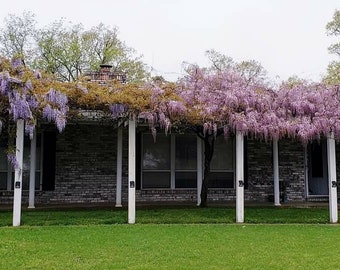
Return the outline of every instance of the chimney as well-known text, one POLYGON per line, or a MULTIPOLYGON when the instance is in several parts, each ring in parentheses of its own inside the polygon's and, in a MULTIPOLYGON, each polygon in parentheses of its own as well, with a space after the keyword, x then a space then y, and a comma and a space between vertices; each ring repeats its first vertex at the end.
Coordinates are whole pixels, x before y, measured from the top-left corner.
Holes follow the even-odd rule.
POLYGON ((101 64, 99 70, 85 73, 85 75, 89 81, 96 82, 100 84, 106 84, 107 81, 110 81, 115 80, 125 84, 126 81, 126 74, 115 73, 111 71, 113 66, 109 64, 101 64))
POLYGON ((101 64, 100 67, 100 80, 109 80, 109 76, 111 71, 112 65, 106 64, 101 64))

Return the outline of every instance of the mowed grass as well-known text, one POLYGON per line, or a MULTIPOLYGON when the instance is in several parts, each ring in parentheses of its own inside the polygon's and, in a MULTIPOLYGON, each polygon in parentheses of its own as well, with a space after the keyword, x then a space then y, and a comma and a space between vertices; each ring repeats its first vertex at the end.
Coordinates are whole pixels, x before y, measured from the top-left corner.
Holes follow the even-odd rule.
MULTIPOLYGON (((23 208, 21 221, 21 225, 28 226, 72 225, 127 224, 127 210, 111 208, 91 209, 86 208, 82 209, 40 209, 28 210, 23 208)), ((145 208, 137 209, 136 214, 136 223, 141 224, 228 224, 235 223, 235 208, 231 207, 218 207, 200 208, 192 206, 187 206, 183 207, 173 207, 145 208)), ((247 207, 245 210, 245 223, 257 224, 261 223, 272 224, 282 223, 289 224, 293 223, 320 224, 324 224, 329 222, 329 213, 327 208, 286 208, 264 207, 247 207)), ((0 227, 5 226, 11 226, 12 222, 12 211, 8 210, 0 210, 0 227)))
POLYGON ((245 208, 245 224, 235 224, 235 207, 211 207, 203 209, 195 207, 185 206, 186 207, 137 208, 135 225, 127 225, 127 210, 110 208, 93 209, 40 209, 28 210, 23 207, 22 218, 22 227, 12 228, 12 210, 0 210, 0 269, 340 269, 340 257, 337 252, 340 240, 340 226, 327 224, 329 219, 327 208, 296 208, 250 207, 245 208))
POLYGON ((246 224, 242 225, 228 224, 115 224, 117 225, 37 226, 25 226, 17 228, 7 227, 0 228, 0 269, 149 269, 300 269, 340 269, 340 257, 337 251, 339 247, 340 233, 340 227, 336 225, 296 224, 277 225, 261 224, 246 224))

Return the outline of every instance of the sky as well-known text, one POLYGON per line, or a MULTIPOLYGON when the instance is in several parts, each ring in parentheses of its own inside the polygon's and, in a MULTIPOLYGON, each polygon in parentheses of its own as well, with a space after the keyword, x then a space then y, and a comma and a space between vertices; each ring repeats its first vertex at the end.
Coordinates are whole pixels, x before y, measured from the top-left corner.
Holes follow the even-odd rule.
POLYGON ((275 81, 284 80, 293 75, 310 80, 319 81, 326 72, 327 65, 336 57, 329 54, 327 49, 330 44, 334 43, 335 39, 326 35, 325 26, 331 20, 335 10, 340 8, 340 0, 138 0, 100 0, 96 1, 80 0, 63 0, 53 1, 31 0, 12 0, 2 2, 0 10, 0 27, 2 27, 4 18, 10 14, 21 15, 23 11, 32 11, 36 16, 39 26, 44 26, 62 18, 73 23, 82 23, 87 29, 102 22, 106 25, 115 26, 119 29, 119 38, 143 56, 143 61, 151 67, 153 75, 160 75, 169 80, 174 80, 184 75, 183 62, 194 63, 204 67, 210 65, 204 51, 213 49, 231 57, 236 61, 249 60, 257 60, 267 70, 270 78, 275 81))

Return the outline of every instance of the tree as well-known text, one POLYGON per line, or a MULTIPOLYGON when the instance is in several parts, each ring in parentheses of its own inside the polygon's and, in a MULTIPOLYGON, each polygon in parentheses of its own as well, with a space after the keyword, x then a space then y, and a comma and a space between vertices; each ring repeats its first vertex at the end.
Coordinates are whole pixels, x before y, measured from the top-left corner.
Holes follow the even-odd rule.
POLYGON ((226 70, 233 69, 235 64, 233 59, 232 58, 221 53, 213 49, 206 51, 206 55, 210 62, 211 62, 211 66, 210 69, 214 71, 221 72, 226 70))
POLYGON ((77 24, 67 23, 62 19, 39 29, 35 27, 36 23, 34 13, 26 12, 20 17, 11 15, 5 19, 5 27, 0 30, 0 40, 2 44, 0 48, 2 55, 9 58, 19 55, 26 65, 32 68, 43 70, 55 75, 60 81, 75 81, 82 75, 88 71, 93 71, 99 68, 99 64, 111 64, 113 67, 113 72, 126 74, 127 81, 131 82, 144 81, 150 77, 147 65, 142 60, 142 56, 137 55, 136 51, 128 46, 118 38, 118 29, 101 24, 88 30, 81 24, 77 24))
POLYGON ((267 77, 267 72, 260 63, 260 62, 253 60, 248 60, 246 61, 242 61, 236 64, 236 69, 245 80, 246 80, 247 84, 252 84, 261 83, 265 81, 267 77))
POLYGON ((4 28, 0 28, 0 52, 3 56, 7 58, 20 57, 25 65, 30 65, 33 60, 35 54, 34 41, 34 35, 36 31, 36 24, 35 15, 30 12, 23 12, 22 16, 20 17, 13 14, 8 15, 4 20, 4 28))
POLYGON ((51 24, 53 25, 41 29, 37 34, 37 40, 39 55, 35 62, 35 67, 56 75, 59 80, 64 81, 75 81, 82 74, 88 63, 86 61, 87 48, 84 44, 82 37, 83 26, 80 24, 76 25, 72 25, 69 27, 65 26, 63 20, 51 24))
MULTIPOLYGON (((227 133, 226 130, 228 130, 226 123, 227 117, 224 112, 219 111, 209 122, 205 116, 211 115, 211 108, 230 108, 230 104, 225 102, 229 101, 233 104, 238 103, 229 95, 234 95, 234 97, 245 95, 249 92, 249 87, 262 87, 266 79, 266 72, 260 63, 254 60, 247 61, 243 61, 236 63, 232 58, 213 50, 206 51, 206 55, 211 62, 210 68, 200 68, 196 65, 187 65, 185 69, 188 74, 182 81, 185 85, 186 90, 179 94, 184 95, 188 94, 189 98, 183 97, 190 103, 186 104, 192 108, 196 106, 190 102, 199 100, 200 104, 208 109, 202 117, 205 120, 191 126, 191 130, 203 141, 205 150, 204 155, 204 173, 201 191, 201 202, 200 207, 207 207, 208 184, 210 180, 210 171, 211 163, 214 153, 215 143, 216 137, 227 133), (223 115, 226 118, 218 120, 216 118, 223 115), (217 122, 225 123, 218 127, 217 122), (216 103, 210 106, 211 102, 216 103)), ((257 117, 259 114, 250 114, 253 117, 257 117)), ((244 109, 238 108, 242 113, 244 109)), ((193 114, 197 117, 197 111, 193 114)))
POLYGON ((68 81, 74 81, 88 70, 97 70, 100 64, 109 64, 113 66, 112 71, 116 73, 122 73, 127 75, 127 81, 132 82, 142 81, 149 77, 146 65, 141 61, 141 57, 136 55, 135 50, 126 46, 123 42, 119 40, 117 34, 118 30, 114 27, 109 27, 102 24, 85 31, 82 24, 72 25, 66 25, 62 20, 40 30, 37 40, 40 53, 41 56, 37 62, 37 67, 55 73, 60 79, 68 81))
MULTIPOLYGON (((328 84, 339 84, 340 82, 340 61, 336 60, 337 61, 332 61, 328 66, 327 70, 327 74, 324 79, 324 81, 328 84)), ((336 10, 334 13, 332 21, 331 21, 326 25, 326 29, 327 35, 332 36, 339 38, 340 36, 340 11, 336 10)), ((339 59, 340 57, 340 41, 337 42, 329 46, 328 51, 329 49, 329 53, 336 55, 339 59)))
POLYGON ((235 62, 232 58, 217 51, 213 49, 206 51, 206 55, 211 63, 211 65, 208 69, 213 72, 219 72, 231 70, 238 72, 249 84, 262 83, 267 80, 267 72, 261 64, 260 62, 253 60, 246 60, 239 62, 235 62))
POLYGON ((340 82, 340 61, 333 61, 328 65, 327 70, 327 74, 325 78, 324 77, 324 82, 328 84, 339 84, 340 82))
POLYGON ((185 106, 187 110, 185 126, 197 134, 198 137, 202 139, 205 147, 204 160, 204 174, 201 191, 201 207, 207 207, 207 200, 208 186, 211 175, 210 171, 211 163, 213 157, 216 137, 223 134, 227 137, 237 131, 247 134, 251 132, 258 135, 262 133, 264 138, 268 138, 270 134, 277 134, 277 125, 270 126, 264 120, 270 123, 270 117, 274 122, 275 116, 274 112, 270 109, 273 99, 272 92, 267 91, 262 85, 256 84, 251 84, 235 70, 230 69, 213 72, 207 69, 201 69, 192 65, 187 74, 180 82, 177 92, 184 102, 185 106))
POLYGON ((123 73, 127 75, 127 80, 135 82, 143 80, 150 77, 150 75, 147 66, 142 61, 142 56, 136 56, 136 51, 132 48, 129 47, 123 42, 118 39, 118 29, 115 27, 108 27, 101 23, 97 26, 92 28, 88 31, 85 31, 82 36, 87 48, 87 57, 89 60, 89 64, 92 70, 97 68, 101 64, 111 64, 113 67, 113 72, 119 73, 123 73))
POLYGON ((296 75, 294 75, 290 76, 287 80, 281 82, 281 86, 291 87, 291 88, 297 85, 304 85, 308 83, 309 82, 305 79, 301 78, 296 75))

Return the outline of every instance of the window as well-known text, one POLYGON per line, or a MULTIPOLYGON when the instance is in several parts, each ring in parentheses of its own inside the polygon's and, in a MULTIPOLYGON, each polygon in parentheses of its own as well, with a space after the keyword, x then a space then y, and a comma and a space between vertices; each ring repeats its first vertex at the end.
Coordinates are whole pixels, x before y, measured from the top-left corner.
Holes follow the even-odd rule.
MULTIPOLYGON (((158 134, 155 142, 151 134, 145 133, 142 136, 142 170, 141 174, 142 178, 141 189, 162 188, 197 188, 197 139, 196 135, 190 134, 172 134, 167 136, 163 134, 158 134)), ((218 137, 215 144, 215 150, 213 159, 211 165, 211 170, 212 176, 209 187, 214 188, 234 188, 234 146, 232 138, 227 141, 223 138, 218 137)))
POLYGON ((197 141, 196 136, 190 135, 176 135, 175 138, 175 188, 197 188, 197 141))
POLYGON ((159 134, 155 143, 152 134, 143 134, 142 164, 142 188, 170 188, 171 178, 170 171, 170 136, 166 136, 163 134, 159 134))
MULTIPOLYGON (((7 157, 7 150, 8 146, 7 141, 1 141, 0 148, 0 190, 13 190, 14 180, 14 170, 8 162, 7 157)), ((30 160, 30 140, 27 138, 25 138, 24 143, 23 171, 22 186, 22 190, 29 190, 30 160)), ((36 158, 36 174, 35 189, 40 191, 41 177, 41 146, 40 148, 41 142, 41 138, 39 135, 37 139, 36 158)))
POLYGON ((10 166, 9 167, 6 153, 7 147, 4 146, 4 143, 2 143, 0 147, 0 190, 10 190, 12 186, 12 170, 8 171, 8 169, 10 166))
POLYGON ((211 177, 210 181, 208 185, 211 188, 234 188, 234 143, 232 139, 225 140, 222 136, 216 138, 215 144, 214 153, 211 163, 211 177))

